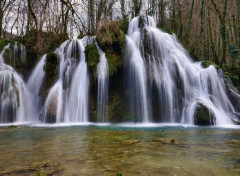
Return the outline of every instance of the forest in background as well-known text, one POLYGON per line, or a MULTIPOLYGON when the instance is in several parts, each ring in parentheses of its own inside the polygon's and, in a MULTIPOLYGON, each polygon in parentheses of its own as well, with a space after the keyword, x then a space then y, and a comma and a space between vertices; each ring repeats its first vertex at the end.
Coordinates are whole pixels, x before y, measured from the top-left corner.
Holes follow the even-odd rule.
MULTIPOLYGON (((195 61, 199 61, 204 60, 203 66, 211 64, 221 67, 225 73, 231 80, 236 87, 239 87, 240 75, 239 67, 240 67, 239 51, 240 45, 240 0, 145 0, 1 0, 0 5, 0 36, 5 39, 12 40, 18 40, 24 44, 28 48, 28 53, 33 57, 38 58, 43 54, 53 51, 60 43, 69 38, 77 37, 81 38, 86 35, 91 36, 96 35, 100 32, 111 32, 111 30, 100 30, 108 27, 109 23, 115 21, 119 28, 125 33, 127 33, 128 22, 134 17, 141 15, 148 15, 153 16, 159 28, 169 33, 174 33, 195 61)), ((1 41, 2 45, 5 42, 1 41)), ((106 37, 106 39, 112 40, 106 37)))

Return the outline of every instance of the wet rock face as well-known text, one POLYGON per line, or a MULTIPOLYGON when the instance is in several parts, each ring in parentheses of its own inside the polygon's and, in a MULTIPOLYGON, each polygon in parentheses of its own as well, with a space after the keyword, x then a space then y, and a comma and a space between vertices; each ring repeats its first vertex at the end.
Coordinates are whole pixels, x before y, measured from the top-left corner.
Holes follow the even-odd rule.
POLYGON ((226 87, 226 91, 229 99, 237 112, 240 112, 240 96, 235 92, 238 92, 236 88, 233 87, 231 81, 225 78, 224 80, 226 87))
POLYGON ((197 107, 194 114, 194 124, 196 125, 203 126, 207 126, 214 125, 215 123, 215 119, 211 114, 210 110, 204 105, 200 103, 197 106, 197 107))
POLYGON ((231 118, 233 122, 237 125, 240 125, 240 113, 236 112, 232 113, 231 114, 231 118))

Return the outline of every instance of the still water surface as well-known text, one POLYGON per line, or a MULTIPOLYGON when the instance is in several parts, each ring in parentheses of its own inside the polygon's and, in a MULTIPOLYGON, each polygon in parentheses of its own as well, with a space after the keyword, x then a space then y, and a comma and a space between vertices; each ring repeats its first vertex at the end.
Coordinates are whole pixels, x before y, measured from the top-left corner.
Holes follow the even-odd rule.
POLYGON ((99 126, 89 125, 87 126, 55 127, 38 126, 38 127, 25 126, 11 127, 0 127, 0 175, 34 175, 38 172, 43 172, 49 175, 82 175, 86 176, 104 175, 115 176, 118 172, 124 176, 141 175, 145 176, 150 175, 216 175, 240 175, 240 129, 214 128, 186 127, 177 126, 145 127, 136 128, 129 126, 114 126, 110 125, 104 126, 99 126))

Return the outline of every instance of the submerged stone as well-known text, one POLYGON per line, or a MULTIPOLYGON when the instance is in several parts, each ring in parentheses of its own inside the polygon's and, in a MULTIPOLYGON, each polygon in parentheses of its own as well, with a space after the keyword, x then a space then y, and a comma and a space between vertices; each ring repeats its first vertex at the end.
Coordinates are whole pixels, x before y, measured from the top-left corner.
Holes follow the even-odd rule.
POLYGON ((142 142, 139 140, 127 140, 122 142, 124 143, 122 144, 133 145, 131 144, 136 144, 142 142))
POLYGON ((161 138, 156 138, 152 140, 154 141, 152 142, 159 142, 165 144, 173 144, 171 145, 175 144, 179 144, 175 139, 161 138))

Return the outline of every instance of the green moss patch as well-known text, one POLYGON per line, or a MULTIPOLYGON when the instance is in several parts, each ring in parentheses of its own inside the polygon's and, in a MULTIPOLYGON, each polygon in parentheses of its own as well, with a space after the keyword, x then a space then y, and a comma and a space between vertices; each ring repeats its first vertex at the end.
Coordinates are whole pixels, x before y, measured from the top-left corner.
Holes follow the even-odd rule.
POLYGON ((97 49, 96 45, 93 44, 91 45, 86 46, 85 51, 86 59, 90 73, 96 77, 97 75, 97 66, 99 62, 99 58, 100 56, 97 49))
POLYGON ((2 51, 4 47, 8 44, 8 41, 4 39, 1 39, 0 42, 0 53, 2 51))

